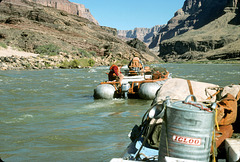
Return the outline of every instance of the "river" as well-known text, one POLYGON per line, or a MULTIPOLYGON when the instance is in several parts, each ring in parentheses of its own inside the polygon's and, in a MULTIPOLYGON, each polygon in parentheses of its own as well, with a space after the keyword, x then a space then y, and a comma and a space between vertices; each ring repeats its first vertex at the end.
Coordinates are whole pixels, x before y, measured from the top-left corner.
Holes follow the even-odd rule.
MULTIPOLYGON (((109 161, 113 158, 119 157, 126 147, 131 142, 127 136, 132 127, 136 124, 140 124, 142 116, 149 107, 152 101, 133 99, 94 100, 93 95, 93 90, 101 81, 105 81, 107 78, 108 67, 99 67, 88 69, 62 69, 50 70, 28 71, 0 71, 0 95, 1 99, 0 106, 0 156, 5 162, 38 161, 109 161)), ((172 75, 172 77, 176 77, 217 84, 221 86, 240 83, 240 65, 236 64, 164 64, 160 66, 164 66, 172 75)))

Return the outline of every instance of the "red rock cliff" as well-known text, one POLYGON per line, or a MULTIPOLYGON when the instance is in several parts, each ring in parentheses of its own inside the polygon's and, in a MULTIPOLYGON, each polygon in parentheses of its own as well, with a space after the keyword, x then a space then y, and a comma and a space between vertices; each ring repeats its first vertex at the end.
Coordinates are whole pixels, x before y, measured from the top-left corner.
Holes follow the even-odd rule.
POLYGON ((86 18, 91 21, 95 23, 95 24, 99 24, 96 19, 92 16, 89 10, 90 9, 84 8, 86 7, 82 4, 79 4, 70 2, 67 0, 27 0, 30 1, 35 2, 43 5, 53 7, 57 9, 66 11, 66 12, 80 16, 86 18))
MULTIPOLYGON (((68 0, 26 0, 32 2, 33 2, 46 6, 53 7, 57 9, 65 11, 71 14, 77 15, 83 17, 96 24, 99 25, 98 21, 93 17, 89 10, 90 9, 84 8, 86 7, 82 4, 73 3, 68 0)), ((4 1, 14 3, 22 3, 18 0, 2 0, 4 1)))

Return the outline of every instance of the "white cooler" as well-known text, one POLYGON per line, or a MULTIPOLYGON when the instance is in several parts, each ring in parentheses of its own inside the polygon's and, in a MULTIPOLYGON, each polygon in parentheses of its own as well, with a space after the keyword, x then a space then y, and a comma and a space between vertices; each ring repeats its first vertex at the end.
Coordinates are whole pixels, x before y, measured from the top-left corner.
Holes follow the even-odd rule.
POLYGON ((240 160, 240 139, 228 138, 225 141, 225 147, 227 155, 227 161, 230 162, 239 162, 240 160))

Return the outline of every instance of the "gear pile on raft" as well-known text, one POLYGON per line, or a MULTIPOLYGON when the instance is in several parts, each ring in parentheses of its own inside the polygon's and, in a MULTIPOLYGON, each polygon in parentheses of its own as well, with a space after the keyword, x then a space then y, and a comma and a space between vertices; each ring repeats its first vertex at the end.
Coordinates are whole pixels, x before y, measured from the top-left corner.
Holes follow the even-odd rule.
POLYGON ((129 135, 131 142, 122 155, 121 158, 114 158, 110 162, 138 161, 181 162, 207 162, 211 161, 215 162, 219 159, 225 159, 226 161, 233 162, 240 161, 240 133, 240 85, 231 85, 223 87, 214 84, 176 78, 170 78, 158 89, 150 108, 146 112, 143 116, 140 125, 135 125, 129 135))
POLYGON ((102 82, 94 89, 94 98, 97 99, 102 99, 125 98, 138 98, 150 100, 154 99, 157 90, 164 84, 167 79, 171 78, 171 74, 164 68, 156 68, 152 69, 151 70, 149 66, 145 66, 142 62, 138 57, 134 57, 130 62, 128 65, 128 68, 124 70, 124 73, 121 72, 121 65, 117 65, 113 64, 110 68, 110 72, 108 74, 108 81, 102 82))

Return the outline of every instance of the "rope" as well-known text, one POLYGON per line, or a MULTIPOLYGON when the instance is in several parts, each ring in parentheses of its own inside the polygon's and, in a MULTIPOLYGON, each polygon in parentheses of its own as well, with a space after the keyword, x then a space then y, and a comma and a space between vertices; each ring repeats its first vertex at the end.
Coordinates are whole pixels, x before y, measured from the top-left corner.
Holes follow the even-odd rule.
POLYGON ((215 134, 215 130, 213 131, 212 140, 213 154, 213 162, 216 162, 216 151, 215 153, 216 149, 216 145, 215 134))
POLYGON ((203 107, 203 105, 196 103, 186 102, 182 102, 186 104, 192 105, 199 108, 200 109, 204 110, 208 112, 212 112, 210 108, 207 108, 203 107))
POLYGON ((215 110, 215 122, 212 138, 212 146, 213 150, 212 148, 213 154, 213 162, 216 162, 217 151, 216 142, 216 134, 215 125, 218 132, 220 129, 219 130, 219 125, 217 119, 218 112, 217 107, 213 110, 215 110))
POLYGON ((217 119, 218 111, 216 107, 215 112, 215 124, 217 128, 218 132, 220 130, 219 127, 219 125, 217 119))

